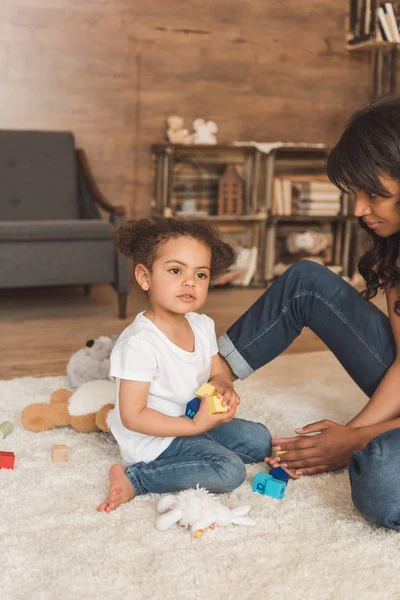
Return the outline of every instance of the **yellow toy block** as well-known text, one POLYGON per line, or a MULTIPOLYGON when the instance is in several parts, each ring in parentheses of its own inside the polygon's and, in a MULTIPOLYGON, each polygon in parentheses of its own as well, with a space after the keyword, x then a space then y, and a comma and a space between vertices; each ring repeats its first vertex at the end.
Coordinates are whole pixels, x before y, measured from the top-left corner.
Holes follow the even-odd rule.
POLYGON ((216 414, 223 413, 228 411, 228 407, 227 406, 223 406, 222 403, 223 397, 220 398, 216 396, 210 396, 208 399, 209 406, 208 404, 210 414, 216 414))
POLYGON ((209 396, 215 396, 213 395, 217 392, 216 391, 215 387, 208 383, 204 383, 198 390, 197 389, 196 396, 201 399, 206 393, 209 396))
POLYGON ((275 451, 274 449, 273 457, 279 456, 284 454, 292 450, 280 451, 275 451))

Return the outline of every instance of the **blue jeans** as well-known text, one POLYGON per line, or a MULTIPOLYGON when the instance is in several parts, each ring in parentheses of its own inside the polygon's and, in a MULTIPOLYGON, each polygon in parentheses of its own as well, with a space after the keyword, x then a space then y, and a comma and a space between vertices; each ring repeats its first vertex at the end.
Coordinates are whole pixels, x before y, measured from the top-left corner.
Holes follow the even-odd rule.
MULTIPOLYGON (((326 344, 358 386, 371 397, 395 358, 396 350, 389 319, 378 309, 359 295, 355 289, 327 268, 310 261, 300 261, 288 269, 230 328, 218 341, 220 353, 228 362, 232 370, 239 378, 243 379, 282 353, 300 333, 306 325, 326 344)), ((351 456, 349 470, 353 502, 357 509, 371 521, 400 531, 400 429, 396 429, 372 439, 365 449, 351 456)))
POLYGON ((128 466, 125 472, 134 490, 135 495, 150 493, 168 493, 196 487, 198 485, 214 493, 223 493, 230 492, 242 484, 246 476, 245 464, 261 462, 271 451, 271 436, 267 428, 262 424, 234 418, 231 422, 222 424, 201 435, 175 438, 168 448, 156 459, 148 463, 141 462, 128 466))

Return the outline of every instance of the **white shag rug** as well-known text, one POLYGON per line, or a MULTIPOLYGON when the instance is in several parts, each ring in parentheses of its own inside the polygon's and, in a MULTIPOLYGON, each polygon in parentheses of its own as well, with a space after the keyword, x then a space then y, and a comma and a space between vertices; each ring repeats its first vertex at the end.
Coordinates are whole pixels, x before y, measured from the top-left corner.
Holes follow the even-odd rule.
MULTIPOLYGON (((119 459, 117 447, 108 434, 78 434, 68 428, 35 434, 23 430, 19 422, 21 410, 30 403, 47 401, 54 390, 67 384, 65 377, 0 380, 0 421, 12 420, 15 431, 0 443, 0 450, 16 452, 15 471, 0 470, 0 563, 1 599, 6 600, 106 600, 247 599, 264 598, 282 600, 400 598, 400 586, 396 578, 400 559, 399 534, 373 525, 362 518, 351 505, 347 471, 289 482, 284 499, 279 501, 252 493, 251 482, 255 473, 264 468, 262 464, 248 467, 248 480, 233 493, 222 497, 222 502, 232 507, 245 503, 252 504, 250 516, 257 521, 256 527, 231 526, 207 531, 200 539, 193 539, 189 531, 176 527, 164 533, 154 528, 158 495, 141 496, 110 514, 96 512, 96 506, 106 495, 108 467, 119 459), (50 456, 51 445, 68 444, 70 459, 68 463, 52 463, 50 456)), ((282 356, 237 387, 242 399, 239 416, 266 423, 274 435, 292 435, 294 428, 325 417, 344 423, 364 405, 366 399, 329 352, 282 356)))

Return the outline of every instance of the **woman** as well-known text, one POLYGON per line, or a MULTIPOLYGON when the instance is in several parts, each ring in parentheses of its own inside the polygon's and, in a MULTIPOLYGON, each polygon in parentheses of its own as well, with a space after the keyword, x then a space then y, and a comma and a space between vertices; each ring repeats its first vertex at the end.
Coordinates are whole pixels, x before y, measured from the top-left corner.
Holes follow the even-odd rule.
POLYGON ((399 253, 400 231, 400 98, 381 100, 358 112, 353 116, 328 159, 328 175, 338 188, 354 195, 355 211, 361 226, 370 235, 371 247, 360 259, 359 270, 366 282, 365 298, 339 277, 326 268, 309 261, 300 261, 285 272, 259 299, 219 340, 219 348, 235 377, 243 379, 284 351, 306 326, 316 333, 330 349, 356 383, 370 399, 366 406, 345 426, 326 420, 308 425, 295 431, 300 437, 272 440, 275 447, 290 451, 281 462, 298 475, 310 475, 349 466, 353 502, 359 511, 369 520, 400 531, 400 267, 399 253), (389 318, 368 301, 380 290, 386 293, 389 318), (305 436, 316 431, 319 435, 305 436))

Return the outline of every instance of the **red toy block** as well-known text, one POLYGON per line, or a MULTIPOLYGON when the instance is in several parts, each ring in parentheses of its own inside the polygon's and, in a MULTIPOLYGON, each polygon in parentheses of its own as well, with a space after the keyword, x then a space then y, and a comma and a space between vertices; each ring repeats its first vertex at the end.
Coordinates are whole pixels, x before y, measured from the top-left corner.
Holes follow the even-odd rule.
POLYGON ((14 469, 15 456, 13 452, 6 452, 0 451, 0 469, 14 469))

